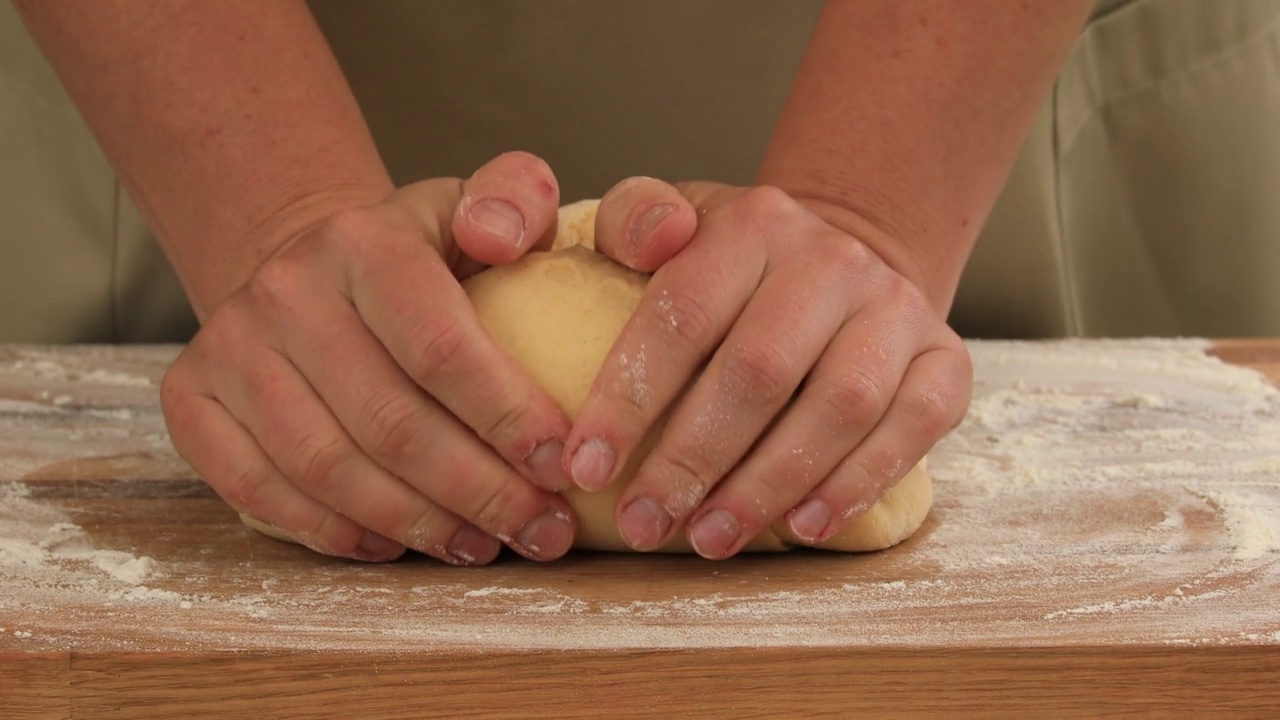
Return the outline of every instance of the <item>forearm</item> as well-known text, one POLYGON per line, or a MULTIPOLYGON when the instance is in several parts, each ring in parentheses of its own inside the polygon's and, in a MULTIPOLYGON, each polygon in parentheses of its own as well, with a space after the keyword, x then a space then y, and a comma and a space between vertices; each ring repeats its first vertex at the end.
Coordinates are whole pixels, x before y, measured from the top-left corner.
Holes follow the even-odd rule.
POLYGON ((288 239, 342 207, 376 201, 391 191, 391 184, 340 70, 302 0, 166 0, 15 0, 26 25, 54 67, 177 270, 201 318, 249 277, 256 266, 288 239))
POLYGON ((1018 3, 996 0, 957 3, 952 0, 831 0, 826 6, 805 55, 759 175, 760 183, 775 185, 809 201, 831 220, 867 241, 897 270, 920 285, 942 314, 949 309, 964 262, 1008 174, 1017 151, 1093 4, 1093 0, 1018 3))

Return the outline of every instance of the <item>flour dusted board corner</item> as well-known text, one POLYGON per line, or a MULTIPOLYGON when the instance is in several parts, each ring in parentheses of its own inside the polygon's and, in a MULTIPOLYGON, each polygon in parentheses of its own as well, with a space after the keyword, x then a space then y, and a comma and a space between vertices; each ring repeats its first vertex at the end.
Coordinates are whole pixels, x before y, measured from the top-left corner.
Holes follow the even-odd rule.
MULTIPOLYGON (((101 715, 127 698, 141 698, 151 716, 189 711, 205 702, 243 700, 268 711, 334 713, 417 707, 428 697, 437 713, 546 707, 569 717, 632 697, 636 708, 663 696, 667 711, 749 706, 778 714, 794 708, 900 708, 905 687, 918 708, 1019 711, 1036 704, 1061 710, 1185 708, 1212 697, 1223 709, 1265 702, 1280 684, 1280 588, 1273 535, 1280 486, 1276 393, 1255 376, 1211 363, 1194 342, 973 344, 979 380, 971 422, 933 455, 938 503, 918 536, 887 552, 853 558, 806 552, 712 564, 698 559, 581 555, 551 567, 509 560, 481 570, 458 571, 417 559, 380 568, 334 561, 248 533, 167 449, 154 386, 175 348, 0 348, 0 636, 0 696, 101 715)), ((1280 341, 1218 343, 1219 355, 1280 375, 1280 341)))

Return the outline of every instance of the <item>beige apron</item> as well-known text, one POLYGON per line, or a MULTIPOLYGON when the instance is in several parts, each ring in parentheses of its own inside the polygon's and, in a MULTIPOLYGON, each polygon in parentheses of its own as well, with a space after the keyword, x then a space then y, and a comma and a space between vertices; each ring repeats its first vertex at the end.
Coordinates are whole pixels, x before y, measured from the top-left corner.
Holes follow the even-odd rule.
MULTIPOLYGON (((1008 336, 1155 334, 1280 334, 1280 202, 1280 23, 1280 0, 1104 0, 1061 75, 970 262, 953 319, 966 333, 1008 336)), ((464 175, 496 153, 517 148, 538 153, 557 170, 565 200, 598 195, 627 174, 750 183, 819 7, 817 0, 782 4, 769 0, 569 0, 553 3, 392 0, 316 0, 310 3, 354 86, 393 177, 400 183, 435 175, 464 175)), ((0 7, 0 341, 127 341, 184 339, 195 326, 180 289, 53 76, 27 39, 7 2, 0 7)))
POLYGON ((0 2, 0 342, 121 342, 184 338, 196 327, 179 284, 136 212, 124 197, 107 162, 50 69, 27 36, 10 2, 0 2))
POLYGON ((962 334, 1012 337, 1174 335, 1229 336, 1280 335, 1280 3, 1273 0, 1136 0, 1091 22, 1067 62, 1024 147, 968 265, 951 320, 962 334))

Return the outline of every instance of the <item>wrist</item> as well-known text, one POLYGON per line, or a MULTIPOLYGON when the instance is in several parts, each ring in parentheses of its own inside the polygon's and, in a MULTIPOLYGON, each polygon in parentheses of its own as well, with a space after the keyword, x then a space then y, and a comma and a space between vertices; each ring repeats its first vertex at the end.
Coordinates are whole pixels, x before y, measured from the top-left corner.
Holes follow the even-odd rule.
POLYGON ((894 221, 898 214, 870 211, 840 200, 803 193, 792 193, 792 197, 829 224, 865 244, 892 269, 920 289, 936 312, 944 319, 950 310, 971 242, 956 238, 956 242, 931 241, 924 227, 917 226, 908 221, 894 221))
MULTIPOLYGON (((255 218, 247 218, 239 237, 229 238, 221 243, 224 250, 210 263, 206 254, 177 253, 173 260, 197 315, 202 321, 223 301, 247 282, 264 262, 278 255, 294 242, 311 231, 321 226, 337 213, 353 208, 369 206, 382 200, 394 190, 388 179, 386 182, 348 183, 333 183, 322 187, 293 190, 263 205, 255 218)), ((211 238, 204 242, 218 242, 211 238)))

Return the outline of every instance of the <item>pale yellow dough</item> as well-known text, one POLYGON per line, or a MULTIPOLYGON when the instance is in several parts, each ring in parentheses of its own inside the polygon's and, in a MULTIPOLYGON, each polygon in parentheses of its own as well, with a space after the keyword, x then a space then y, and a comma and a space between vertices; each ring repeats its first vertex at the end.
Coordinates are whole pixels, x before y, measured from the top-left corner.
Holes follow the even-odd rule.
MULTIPOLYGON (((572 419, 576 417, 612 345, 640 301, 648 276, 629 270, 594 251, 594 222, 598 201, 585 201, 561 208, 556 239, 550 252, 533 252, 514 264, 487 269, 463 283, 483 325, 506 351, 527 370, 572 419)), ((815 547, 840 551, 873 551, 896 545, 912 535, 924 521, 932 501, 931 483, 923 461, 845 530, 815 547)), ((614 524, 616 500, 662 431, 661 423, 650 432, 611 488, 592 494, 572 489, 564 494, 578 515, 577 548, 628 552, 614 524)), ((781 551, 805 544, 791 534, 782 519, 748 543, 746 551, 781 551)), ((630 392, 645 392, 646 357, 629 358, 622 374, 630 392)), ((277 538, 288 540, 279 531, 247 517, 242 517, 249 526, 277 538)), ((682 531, 662 551, 691 552, 682 531)))
MULTIPOLYGON (((551 252, 533 252, 514 264, 488 269, 463 283, 483 324, 502 347, 528 371, 572 419, 576 417, 612 345, 639 302, 648 277, 624 267, 594 251, 594 224, 597 201, 584 201, 561 208, 557 235, 551 252)), ((932 502, 931 484, 923 461, 848 528, 817 547, 842 551, 882 550, 906 539, 920 527, 932 502)), ((597 494, 573 490, 564 493, 578 514, 579 528, 575 548, 628 551, 614 524, 615 501, 663 429, 656 426, 611 487, 597 494)), ((802 543, 790 533, 784 521, 778 521, 748 544, 747 551, 780 551, 802 543)), ((628 358, 621 376, 629 385, 625 391, 645 392, 646 357, 628 358)), ((672 552, 691 551, 681 531, 664 550, 672 552)))

